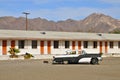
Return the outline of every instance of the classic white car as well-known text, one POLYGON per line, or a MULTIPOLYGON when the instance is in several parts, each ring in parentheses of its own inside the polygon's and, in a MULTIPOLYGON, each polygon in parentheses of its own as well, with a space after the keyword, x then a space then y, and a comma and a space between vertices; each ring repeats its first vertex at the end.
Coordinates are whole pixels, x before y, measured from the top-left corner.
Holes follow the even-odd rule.
MULTIPOLYGON (((53 56, 53 64, 56 63, 65 63, 66 62, 70 64, 73 63, 84 63, 97 64, 100 62, 98 61, 102 61, 102 58, 100 53, 94 54, 90 54, 92 53, 87 54, 83 49, 80 53, 76 54, 68 54, 70 53, 74 53, 72 52, 68 52, 67 54, 63 55, 61 55, 53 56)), ((76 52, 75 51, 75 53, 76 53, 76 52)))

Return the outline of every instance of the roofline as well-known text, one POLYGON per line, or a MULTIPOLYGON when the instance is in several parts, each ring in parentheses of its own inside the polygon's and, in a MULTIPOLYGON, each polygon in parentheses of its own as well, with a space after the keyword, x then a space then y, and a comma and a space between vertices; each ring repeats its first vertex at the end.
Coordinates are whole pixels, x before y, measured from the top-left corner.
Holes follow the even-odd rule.
POLYGON ((33 31, 17 30, 0 30, 1 35, 0 38, 2 40, 9 40, 7 39, 12 40, 69 40, 73 41, 71 40, 82 41, 86 41, 84 40, 91 41, 120 41, 120 38, 117 37, 120 36, 120 34, 115 34, 101 33, 93 33, 77 32, 68 32, 52 31, 33 31), (117 35, 116 38, 112 38, 115 36, 113 35, 117 35), (45 34, 40 34, 43 32, 45 32, 45 34), (75 38, 74 36, 75 34, 75 38), (24 36, 21 36, 22 35, 24 36), (52 37, 49 37, 50 36, 52 37), (72 36, 74 37, 71 37, 72 36))
MULTIPOLYGON (((74 41, 72 40, 79 41, 112 41, 110 40, 108 40, 104 39, 106 40, 100 39, 102 40, 96 39, 71 39, 73 38, 70 39, 66 38, 68 39, 64 38, 58 38, 60 39, 56 38, 48 38, 50 39, 46 38, 13 38, 10 37, 6 38, 0 38, 0 40, 67 40, 74 41)), ((111 40, 113 41, 118 41, 120 40, 111 40)))

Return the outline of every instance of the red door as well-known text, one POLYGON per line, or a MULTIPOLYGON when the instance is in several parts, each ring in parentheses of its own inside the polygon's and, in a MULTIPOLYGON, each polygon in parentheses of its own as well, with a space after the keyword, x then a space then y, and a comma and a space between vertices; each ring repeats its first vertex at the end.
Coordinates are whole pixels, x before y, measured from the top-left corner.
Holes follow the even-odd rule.
POLYGON ((72 50, 75 50, 75 41, 72 41, 72 50))
POLYGON ((102 53, 102 42, 100 40, 100 53, 102 53))
POLYGON ((78 50, 81 50, 81 41, 78 41, 78 50))
POLYGON ((15 40, 12 40, 11 43, 11 48, 15 48, 15 40))
POLYGON ((47 48, 48 54, 51 54, 51 41, 48 41, 47 44, 47 48))
POLYGON ((105 53, 108 53, 108 44, 109 43, 105 42, 105 53))
POLYGON ((2 54, 5 55, 7 54, 7 40, 3 40, 2 43, 2 54))
POLYGON ((44 41, 41 41, 40 46, 40 50, 41 54, 44 54, 44 41))

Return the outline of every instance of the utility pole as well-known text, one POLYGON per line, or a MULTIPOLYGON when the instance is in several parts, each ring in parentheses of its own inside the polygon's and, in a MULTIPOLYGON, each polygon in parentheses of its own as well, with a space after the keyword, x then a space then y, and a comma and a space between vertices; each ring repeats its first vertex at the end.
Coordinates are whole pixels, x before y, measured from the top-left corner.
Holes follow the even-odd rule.
POLYGON ((27 15, 31 14, 27 12, 23 12, 24 15, 25 13, 26 19, 26 32, 28 29, 28 22, 27 15))

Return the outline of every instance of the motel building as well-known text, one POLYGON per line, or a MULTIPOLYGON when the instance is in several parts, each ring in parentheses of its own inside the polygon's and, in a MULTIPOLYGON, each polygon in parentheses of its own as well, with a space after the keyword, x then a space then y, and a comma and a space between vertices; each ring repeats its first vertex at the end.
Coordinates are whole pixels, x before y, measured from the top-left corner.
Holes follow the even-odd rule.
POLYGON ((15 30, 0 30, 0 55, 11 55, 8 52, 9 48, 12 47, 18 48, 20 49, 20 53, 18 54, 25 54, 26 52, 30 53, 34 55, 47 55, 62 54, 66 54, 66 51, 69 50, 84 50, 88 53, 101 53, 105 54, 120 53, 120 34, 116 34, 98 33, 90 33, 72 32, 66 32, 48 31, 33 31, 15 30))

